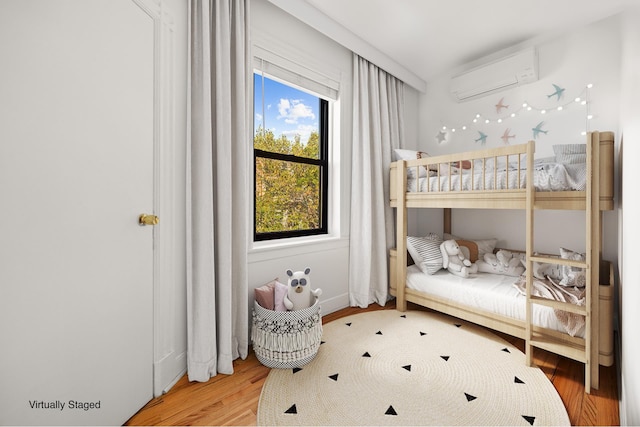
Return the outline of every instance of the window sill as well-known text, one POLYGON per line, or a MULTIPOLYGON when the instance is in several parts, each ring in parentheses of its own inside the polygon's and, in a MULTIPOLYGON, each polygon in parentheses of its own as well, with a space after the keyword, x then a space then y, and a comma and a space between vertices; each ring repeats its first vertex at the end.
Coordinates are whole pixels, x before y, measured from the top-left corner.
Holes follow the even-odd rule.
POLYGON ((321 236, 312 236, 269 241, 253 242, 250 246, 248 253, 248 262, 250 263, 262 261, 324 251, 330 251, 342 248, 348 248, 349 244, 348 237, 329 236, 325 235, 321 236))

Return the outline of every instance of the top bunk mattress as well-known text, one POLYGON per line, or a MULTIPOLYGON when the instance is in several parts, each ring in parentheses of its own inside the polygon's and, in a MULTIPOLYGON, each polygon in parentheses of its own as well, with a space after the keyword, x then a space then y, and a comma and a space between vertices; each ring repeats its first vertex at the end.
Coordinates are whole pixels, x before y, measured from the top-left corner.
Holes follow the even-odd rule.
MULTIPOLYGON (((486 273, 478 273, 466 278, 459 277, 443 270, 431 275, 424 274, 416 265, 412 265, 407 268, 406 284, 408 288, 436 297, 454 302, 459 305, 522 321, 526 319, 526 297, 515 287, 518 277, 486 273)), ((562 321, 558 318, 557 311, 550 307, 533 304, 532 319, 534 325, 580 337, 584 337, 584 316, 579 316, 578 322, 574 316, 567 323, 566 312, 561 312, 562 321)))
MULTIPOLYGON (((417 180, 414 173, 408 174, 407 181, 407 192, 414 192, 481 191, 490 190, 526 189, 526 169, 506 168, 495 171, 473 172, 469 169, 461 169, 455 168, 448 173, 429 171, 428 176, 423 168, 417 180)), ((534 165, 533 178, 536 191, 584 191, 586 187, 586 180, 587 172, 586 163, 569 164, 540 162, 534 165)))

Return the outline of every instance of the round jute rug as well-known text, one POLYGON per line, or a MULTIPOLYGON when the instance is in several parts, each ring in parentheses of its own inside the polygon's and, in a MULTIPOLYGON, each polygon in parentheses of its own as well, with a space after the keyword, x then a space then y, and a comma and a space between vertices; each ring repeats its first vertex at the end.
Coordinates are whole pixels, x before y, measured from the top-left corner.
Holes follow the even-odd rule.
POLYGON ((524 354, 504 340, 478 326, 437 313, 418 311, 399 312, 395 310, 379 310, 350 316, 325 324, 322 343, 315 359, 300 369, 271 369, 261 393, 257 418, 258 425, 532 425, 570 425, 566 410, 556 390, 540 369, 526 366, 524 354))

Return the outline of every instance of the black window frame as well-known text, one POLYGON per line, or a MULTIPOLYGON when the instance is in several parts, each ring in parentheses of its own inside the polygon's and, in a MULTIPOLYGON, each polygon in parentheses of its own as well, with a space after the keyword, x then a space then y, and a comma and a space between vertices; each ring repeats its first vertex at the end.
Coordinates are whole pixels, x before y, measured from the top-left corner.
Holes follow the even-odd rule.
POLYGON ((328 209, 329 187, 329 163, 328 159, 329 147, 329 101, 323 98, 318 96, 319 102, 319 159, 315 159, 286 154, 277 153, 253 148, 254 182, 253 236, 254 242, 263 241, 328 234, 328 209), (302 164, 319 166, 320 170, 320 195, 319 199, 320 221, 320 227, 311 229, 278 231, 276 232, 264 232, 258 233, 257 228, 257 217, 256 213, 257 199, 257 162, 258 158, 263 158, 302 164))

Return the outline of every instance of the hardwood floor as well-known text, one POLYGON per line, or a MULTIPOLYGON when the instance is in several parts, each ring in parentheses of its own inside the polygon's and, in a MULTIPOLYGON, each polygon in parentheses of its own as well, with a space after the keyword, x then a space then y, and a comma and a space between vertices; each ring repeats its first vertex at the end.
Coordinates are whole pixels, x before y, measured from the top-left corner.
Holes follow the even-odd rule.
MULTIPOLYGON (((256 425, 256 416, 261 389, 270 369, 261 365, 252 351, 246 360, 238 360, 234 362, 235 373, 231 375, 218 375, 206 383, 190 383, 185 375, 167 394, 152 400, 125 424, 130 425, 256 425)), ((587 395, 584 391, 584 365, 571 360, 545 351, 536 349, 534 353, 534 361, 544 372, 558 391, 566 407, 572 425, 619 425, 619 409, 617 387, 617 376, 615 367, 600 367, 600 388, 587 395)), ((348 308, 323 316, 323 323, 361 312, 396 308, 393 301, 383 307, 372 305, 368 309, 348 308)), ((497 334, 523 351, 524 344, 522 340, 501 334, 497 334)), ((421 309, 423 308, 410 304, 408 309, 421 309)))

